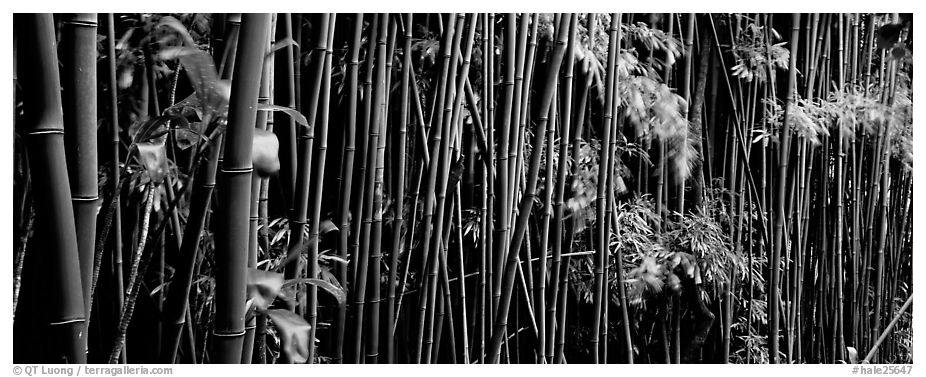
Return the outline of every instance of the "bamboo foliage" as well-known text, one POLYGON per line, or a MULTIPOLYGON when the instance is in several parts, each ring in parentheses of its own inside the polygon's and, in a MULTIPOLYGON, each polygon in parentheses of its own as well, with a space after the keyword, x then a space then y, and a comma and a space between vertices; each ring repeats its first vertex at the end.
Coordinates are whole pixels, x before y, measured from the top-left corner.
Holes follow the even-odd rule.
POLYGON ((108 14, 98 31, 94 15, 16 15, 14 19, 15 91, 14 361, 18 362, 391 363, 838 363, 911 361, 912 243, 912 18, 906 14, 470 14, 153 14, 108 14), (108 72, 98 78, 94 58, 98 39, 108 72))

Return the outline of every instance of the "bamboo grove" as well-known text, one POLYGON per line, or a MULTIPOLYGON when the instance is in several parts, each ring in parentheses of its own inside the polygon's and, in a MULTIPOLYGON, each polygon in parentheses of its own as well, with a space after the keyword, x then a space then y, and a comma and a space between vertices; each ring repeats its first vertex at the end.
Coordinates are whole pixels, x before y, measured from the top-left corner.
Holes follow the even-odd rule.
POLYGON ((912 15, 896 14, 279 14, 15 14, 14 19, 14 362, 127 363, 912 363, 912 15))

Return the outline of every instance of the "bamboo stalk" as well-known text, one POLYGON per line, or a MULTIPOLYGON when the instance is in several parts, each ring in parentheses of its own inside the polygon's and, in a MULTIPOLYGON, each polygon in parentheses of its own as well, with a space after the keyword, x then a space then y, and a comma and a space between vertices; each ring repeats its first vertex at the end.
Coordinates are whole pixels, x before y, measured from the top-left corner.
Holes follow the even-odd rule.
POLYGON ((597 253, 595 258, 593 311, 594 315, 592 325, 591 351, 593 363, 601 363, 600 342, 601 324, 604 301, 609 299, 604 295, 606 285, 605 272, 609 250, 609 226, 606 215, 606 202, 607 196, 613 186, 609 185, 609 172, 607 168, 600 168, 610 166, 611 154, 612 125, 617 79, 616 66, 620 23, 618 14, 612 14, 609 32, 609 41, 607 71, 606 97, 602 125, 602 133, 600 149, 596 206, 597 253))
POLYGON ((369 154, 372 160, 371 181, 372 189, 368 192, 373 195, 369 213, 372 217, 370 246, 370 275, 369 326, 365 362, 372 364, 378 363, 379 353, 380 319, 382 249, 382 217, 384 209, 384 178, 386 141, 388 133, 387 112, 393 54, 397 25, 394 19, 385 13, 381 17, 381 38, 386 39, 385 46, 378 46, 377 59, 378 61, 375 106, 372 122, 377 134, 375 144, 371 142, 369 154))
POLYGON ((36 309, 45 314, 37 320, 44 347, 38 354, 30 355, 30 359, 52 362, 87 362, 84 344, 86 312, 84 306, 77 235, 73 208, 70 204, 71 192, 69 185, 61 183, 67 180, 67 168, 65 156, 62 105, 53 19, 51 14, 17 14, 14 18, 14 28, 18 46, 24 47, 18 50, 18 78, 21 84, 23 105, 23 123, 27 134, 26 138, 34 197, 42 199, 36 201, 36 213, 35 228, 47 231, 47 236, 32 255, 35 262, 42 260, 52 261, 44 272, 45 278, 35 281, 43 286, 44 298, 36 309))
MULTIPOLYGON (((109 97, 108 102, 109 106, 108 119, 110 123, 110 130, 111 153, 113 164, 113 196, 111 200, 115 203, 119 203, 121 193, 119 189, 120 175, 120 144, 118 114, 118 88, 116 75, 115 27, 113 13, 106 13, 108 80, 109 97)), ((122 307, 124 303, 123 271, 122 262, 122 223, 121 206, 115 205, 112 220, 113 228, 112 233, 111 268, 114 285, 116 307, 122 307)), ((123 349, 121 362, 125 362, 126 351, 123 349)))
MULTIPOLYGON (((259 215, 261 184, 264 179, 260 174, 252 174, 250 184, 249 211, 249 227, 248 232, 249 236, 247 265, 249 269, 257 267, 259 250, 259 215)), ((275 42, 274 34, 275 24, 279 19, 276 14, 272 14, 268 32, 268 41, 264 55, 267 56, 262 67, 261 76, 258 93, 258 105, 270 105, 271 85, 273 78, 274 57, 271 53, 271 47, 275 42)), ((258 323, 257 314, 246 319, 244 341, 241 359, 241 364, 251 364, 254 352, 256 331, 258 323)), ((268 124, 272 126, 272 122, 269 118, 269 112, 265 111, 256 112, 255 129, 268 130, 268 124)))
POLYGON ((567 162, 566 151, 568 150, 570 139, 570 128, 572 119, 573 85, 576 39, 576 31, 578 23, 578 14, 571 14, 564 72, 564 78, 561 90, 562 95, 561 99, 562 113, 561 111, 559 157, 557 169, 556 188, 553 194, 555 198, 553 212, 552 259, 550 279, 551 283, 551 288, 548 302, 553 303, 547 307, 546 349, 545 353, 548 363, 553 363, 555 336, 556 328, 566 325, 556 321, 557 301, 559 297, 559 281, 562 270, 563 225, 567 162))
POLYGON ((473 49, 475 30, 475 15, 457 14, 454 21, 452 16, 451 23, 456 24, 453 29, 448 27, 448 31, 456 29, 449 53, 445 57, 450 64, 447 73, 447 84, 442 106, 443 115, 438 117, 442 134, 439 152, 431 162, 438 171, 436 177, 434 222, 432 237, 425 242, 433 241, 431 257, 426 280, 428 284, 428 297, 427 302, 431 304, 426 310, 427 324, 424 351, 421 359, 426 363, 432 360, 432 354, 437 355, 432 345, 435 340, 435 324, 438 331, 441 325, 434 321, 435 310, 442 306, 432 304, 437 302, 437 294, 441 261, 446 265, 445 235, 449 238, 449 230, 445 231, 445 225, 453 210, 446 208, 453 203, 446 199, 451 186, 449 183, 451 166, 455 165, 451 159, 451 150, 456 137, 461 133, 458 125, 463 98, 464 84, 469 71, 471 54, 473 49), (457 54, 462 54, 463 60, 462 68, 458 68, 455 62, 457 54), (465 42, 463 40, 464 30, 468 30, 465 42), (461 42, 467 44, 463 50, 460 46, 461 42), (468 29, 464 29, 464 24, 468 25, 468 29))
MULTIPOLYGON (((309 100, 311 105, 314 101, 320 101, 317 112, 319 112, 318 143, 316 150, 317 159, 314 174, 316 178, 312 195, 314 202, 312 209, 309 236, 308 274, 309 278, 318 278, 320 273, 318 261, 319 257, 319 235, 324 187, 324 182, 328 144, 328 135, 330 100, 332 48, 334 41, 334 33, 336 22, 336 15, 331 13, 326 36, 324 57, 318 57, 322 60, 321 87, 317 92, 320 99, 309 100)), ((308 364, 314 363, 315 347, 314 341, 317 327, 317 309, 318 303, 317 286, 308 286, 308 320, 310 327, 309 338, 314 340, 309 343, 308 364)), ((310 96, 316 96, 315 91, 310 96)))
MULTIPOLYGON (((189 311, 189 297, 195 272, 196 262, 199 256, 199 248, 208 213, 211 206, 212 196, 216 183, 219 156, 224 142, 224 135, 218 135, 205 145, 197 147, 197 155, 201 155, 205 158, 204 162, 194 158, 195 173, 191 174, 197 183, 190 197, 191 204, 184 229, 180 249, 181 261, 175 265, 174 279, 164 301, 164 322, 160 355, 160 361, 164 363, 175 363, 180 342, 182 328, 186 325, 191 325, 187 322, 185 313, 189 311)), ((225 49, 222 55, 227 59, 234 54, 238 44, 237 25, 228 29, 227 39, 223 45, 225 49)))
MULTIPOLYGON (((434 213, 436 198, 435 194, 437 181, 439 158, 433 158, 428 165, 425 189, 424 212, 421 222, 423 228, 422 243, 422 270, 427 270, 432 257, 431 238, 433 237, 431 223, 434 213)), ((420 287, 422 293, 419 297, 417 335, 414 362, 421 362, 421 360, 431 360, 423 357, 425 349, 424 338, 426 333, 430 336, 430 332, 425 331, 425 321, 427 317, 428 306, 433 306, 433 301, 428 301, 428 295, 424 293, 428 278, 423 278, 420 287)), ((456 22, 450 22, 441 42, 441 62, 440 79, 437 89, 437 100, 443 99, 441 92, 447 87, 448 74, 453 41, 460 38, 454 38, 454 29, 456 22)), ((430 156, 439 156, 443 144, 449 143, 449 140, 442 143, 442 139, 449 139, 449 130, 445 129, 439 121, 436 127, 431 127, 429 144, 430 156)), ((449 14, 450 20, 455 20, 456 14, 449 14)))
MULTIPOLYGON (((288 216, 292 218, 295 208, 294 196, 297 172, 299 168, 298 151, 297 143, 298 139, 295 120, 286 113, 278 112, 274 117, 274 132, 278 137, 280 148, 280 169, 279 178, 284 205, 288 216)), ((274 104, 292 109, 296 108, 297 101, 295 92, 298 81, 294 71, 302 64, 294 64, 294 59, 298 58, 293 45, 288 45, 276 51, 273 61, 273 70, 274 104)), ((291 15, 287 13, 282 13, 277 15, 275 38, 281 41, 287 38, 294 38, 291 15)))
POLYGON ((895 316, 892 320, 882 332, 878 339, 875 342, 871 349, 862 362, 863 364, 871 361, 876 355, 879 347, 890 334, 892 329, 905 313, 912 303, 913 296, 911 294, 897 312, 895 316))
MULTIPOLYGON (((490 316, 494 318, 498 307, 501 294, 501 266, 507 255, 509 238, 508 234, 510 227, 510 212, 508 211, 509 193, 508 189, 509 185, 508 150, 514 106, 515 80, 515 69, 517 58, 521 50, 514 47, 514 41, 516 37, 516 23, 515 14, 506 15, 505 41, 506 47, 504 51, 505 55, 504 65, 505 69, 504 82, 505 90, 500 112, 501 122, 497 141, 499 148, 495 163, 498 170, 498 182, 495 186, 499 194, 496 207, 496 222, 493 228, 496 251, 495 260, 490 261, 491 265, 499 267, 492 269, 499 272, 494 280, 490 280, 493 289, 490 316)), ((494 330, 490 334, 494 334, 494 330)))
MULTIPOLYGON (((337 211, 340 230, 338 243, 339 255, 342 259, 347 260, 348 255, 350 219, 349 206, 352 188, 355 144, 357 107, 359 55, 363 22, 363 13, 354 14, 353 31, 347 81, 348 102, 347 117, 347 124, 344 130, 344 149, 340 172, 339 194, 337 211)), ((342 305, 338 309, 335 326, 334 361, 338 363, 342 362, 344 335, 347 317, 346 306, 342 305)), ((337 273, 339 281, 346 283, 348 279, 348 272, 346 266, 339 266, 337 273)))
POLYGON ((402 73, 400 88, 400 107, 397 127, 397 162, 394 170, 396 175, 394 217, 391 254, 386 309, 386 336, 384 341, 386 346, 386 362, 391 363, 396 363, 395 348, 396 314, 395 299, 399 256, 403 253, 403 235, 405 204, 406 145, 409 102, 409 81, 411 73, 411 50, 413 19, 413 13, 405 13, 402 73))
MULTIPOLYGON (((769 316, 770 336, 769 359, 771 363, 778 363, 779 339, 778 340, 780 314, 778 304, 780 295, 779 278, 780 268, 779 261, 783 247, 783 232, 785 224, 785 190, 790 142, 790 129, 788 121, 790 120, 790 107, 795 102, 796 66, 796 59, 790 59, 787 97, 784 118, 782 122, 783 126, 778 162, 778 173, 780 177, 777 183, 777 189, 775 209, 776 211, 774 232, 772 244, 773 248, 770 267, 772 272, 769 281, 769 316)), ((791 56, 797 56, 797 47, 799 39, 800 14, 792 14, 791 56)))
POLYGON ((507 325, 508 313, 515 275, 519 260, 518 254, 526 232, 529 218, 533 205, 540 164, 540 158, 544 143, 544 128, 548 126, 548 116, 553 100, 553 95, 562 61, 565 54, 568 24, 568 20, 564 16, 556 27, 556 42, 546 76, 543 82, 540 105, 537 111, 540 116, 532 144, 534 148, 531 156, 525 191, 520 203, 518 216, 512 239, 512 247, 508 254, 507 264, 504 270, 504 285, 494 325, 495 329, 492 339, 489 355, 489 363, 498 363, 505 329, 507 325))
POLYGON ((252 172, 251 151, 261 72, 271 19, 269 14, 246 14, 242 16, 241 35, 233 75, 224 161, 222 165, 219 186, 224 189, 219 191, 218 201, 223 204, 224 215, 217 218, 216 257, 216 293, 215 302, 217 315, 213 332, 213 362, 224 363, 240 363, 244 332, 246 269, 247 264, 248 212, 250 192, 250 177, 252 172))
POLYGON ((68 162, 69 180, 77 233, 79 261, 85 310, 86 327, 89 326, 91 295, 91 283, 93 272, 95 249, 96 216, 99 197, 97 185, 97 144, 96 45, 97 14, 85 14, 70 14, 65 18, 62 26, 61 55, 63 69, 61 70, 62 102, 64 113, 64 135, 65 157, 68 162))

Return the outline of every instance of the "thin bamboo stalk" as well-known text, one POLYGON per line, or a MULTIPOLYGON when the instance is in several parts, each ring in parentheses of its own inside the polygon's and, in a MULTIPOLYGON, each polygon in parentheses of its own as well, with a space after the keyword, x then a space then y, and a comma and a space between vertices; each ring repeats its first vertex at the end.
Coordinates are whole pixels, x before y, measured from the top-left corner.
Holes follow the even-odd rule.
MULTIPOLYGON (((118 88, 116 75, 115 27, 113 13, 106 13, 108 80, 109 97, 108 102, 109 106, 108 119, 110 123, 110 133, 111 153, 113 164, 113 196, 111 200, 117 203, 119 202, 121 193, 119 189, 120 175, 120 144, 118 116, 118 88)), ((112 245, 111 256, 112 264, 111 268, 114 285, 116 307, 121 308, 124 304, 123 270, 122 261, 123 240, 121 206, 115 205, 112 220, 112 245)), ((125 363, 126 350, 123 349, 121 362, 125 363)))
POLYGON ((516 270, 520 263, 518 254, 526 232, 536 190, 541 157, 544 145, 544 128, 548 127, 549 113, 553 100, 553 95, 560 69, 566 49, 567 32, 569 20, 563 17, 555 28, 556 36, 556 42, 546 76, 542 80, 541 101, 537 111, 539 115, 538 124, 532 144, 534 148, 531 156, 525 191, 519 205, 519 211, 512 239, 512 247, 508 254, 507 263, 504 272, 504 285, 494 325, 495 329, 493 336, 489 354, 489 363, 498 363, 508 317, 508 312, 516 270))
MULTIPOLYGON (((279 179, 284 207, 287 211, 288 217, 292 218, 295 208, 294 197, 297 173, 299 166, 297 143, 298 139, 295 120, 286 113, 278 112, 274 117, 274 131, 279 141, 280 170, 279 179)), ((288 45, 276 51, 273 61, 274 103, 279 106, 284 106, 291 109, 296 109, 297 100, 295 93, 298 81, 294 71, 302 64, 294 64, 294 61, 298 56, 293 45, 288 45)), ((287 13, 282 13, 277 15, 275 39, 281 41, 287 38, 294 38, 291 15, 287 13)))
MULTIPOLYGON (((353 31, 346 89, 348 96, 347 123, 344 129, 344 149, 340 172, 339 194, 337 211, 340 231, 338 244, 339 256, 346 261, 348 256, 350 218, 349 205, 351 197, 355 148, 358 83, 359 57, 363 23, 363 13, 354 14, 353 31)), ((334 361, 338 363, 342 362, 344 336, 347 316, 346 306, 342 305, 338 309, 335 325, 334 361)), ((339 266, 337 271, 339 281, 345 284, 348 280, 347 266, 339 266)))
POLYGON ((406 147, 409 104, 408 100, 411 71, 411 50, 413 19, 413 13, 405 14, 402 74, 400 89, 400 106, 397 128, 397 162, 394 170, 396 175, 395 186, 394 222, 393 227, 392 243, 386 309, 386 336, 384 341, 386 346, 386 362, 391 363, 396 363, 395 348, 396 314, 395 299, 399 257, 402 253, 403 247, 403 237, 405 202, 406 147))
MULTIPOLYGON (((369 326, 365 362, 371 364, 377 363, 379 358, 380 316, 381 286, 382 245, 382 217, 384 209, 384 178, 386 141, 388 133, 388 116, 387 112, 393 54, 397 27, 395 20, 385 13, 381 18, 381 38, 386 40, 385 46, 380 46, 378 41, 376 96, 374 100, 376 108, 372 121, 377 134, 375 144, 371 140, 370 151, 372 161, 371 178, 372 190, 368 191, 372 196, 370 211, 372 217, 370 247, 370 274, 369 283, 370 287, 369 312, 368 320, 369 326)), ((375 136, 371 131, 371 139, 375 136)))
MULTIPOLYGON (((772 246, 773 246, 772 257, 770 261, 771 276, 769 280, 769 316, 770 336, 769 359, 771 363, 778 363, 779 357, 779 326, 780 314, 778 305, 780 294, 779 280, 780 270, 779 261, 783 247, 783 232, 785 224, 785 190, 790 142, 790 128, 787 124, 791 117, 790 108, 795 101, 796 71, 796 59, 791 59, 789 70, 787 97, 784 118, 782 122, 783 126, 778 162, 778 173, 780 177, 777 183, 775 211, 776 211, 774 232, 772 246)), ((792 14, 791 56, 797 56, 797 48, 799 40, 800 13, 792 14)))
MULTIPOLYGON (((175 265, 174 279, 164 301, 164 320, 160 357, 161 363, 172 363, 176 361, 182 329, 186 325, 191 325, 186 319, 186 314, 189 310, 189 298, 196 266, 199 255, 199 246, 211 204, 212 196, 216 183, 219 156, 224 142, 224 135, 219 135, 202 146, 197 146, 197 155, 203 155, 205 161, 200 161, 194 158, 195 173, 191 174, 197 184, 190 197, 191 204, 184 229, 180 249, 181 261, 175 265)), ((222 55, 227 59, 235 53, 231 52, 236 50, 238 41, 237 35, 238 27, 233 25, 229 30, 224 45, 225 50, 222 55)))
MULTIPOLYGON (((425 189, 424 212, 421 222, 423 228, 422 245, 422 270, 428 270, 432 256, 431 240, 433 231, 431 225, 431 221, 434 217, 434 210, 436 199, 435 195, 439 162, 439 158, 433 158, 428 165, 425 189)), ((428 295, 424 292, 428 278, 423 278, 420 287, 422 292, 419 297, 417 335, 414 362, 420 362, 431 358, 423 358, 425 348, 424 339, 426 333, 431 337, 431 332, 426 332, 425 323, 429 304, 428 295)), ((454 28, 457 22, 450 22, 441 42, 441 70, 437 93, 438 101, 444 96, 440 93, 447 87, 448 74, 453 41, 460 38, 454 38, 454 28)), ((439 156, 443 144, 449 143, 449 140, 442 143, 442 139, 449 139, 449 130, 445 130, 442 123, 438 122, 437 126, 431 127, 429 144, 430 156, 439 156)), ((452 21, 456 18, 455 14, 448 15, 452 21)), ((434 301, 430 301, 432 308, 434 301)))
POLYGON ((617 14, 612 14, 609 32, 609 44, 608 51, 606 95, 602 126, 602 134, 600 145, 600 150, 596 206, 597 253, 595 258, 593 311, 594 315, 592 325, 591 351, 593 363, 601 363, 600 342, 601 324, 604 301, 609 299, 604 295, 606 284, 605 271, 608 259, 610 226, 607 221, 606 212, 606 200, 608 194, 611 190, 608 167, 610 163, 612 152, 612 123, 615 100, 617 76, 616 65, 619 39, 620 19, 617 14))
MULTIPOLYGON (((317 134, 318 142, 316 149, 316 166, 314 172, 315 180, 312 195, 314 202, 311 208, 311 218, 309 232, 308 278, 318 278, 320 273, 318 261, 319 257, 319 244, 321 216, 324 188, 324 182, 328 143, 328 135, 330 99, 332 48, 334 41, 334 33, 336 22, 336 14, 330 14, 330 24, 321 26, 327 26, 325 48, 323 57, 319 56, 322 61, 321 84, 318 93, 319 99, 309 101, 319 101, 316 110, 319 114, 317 134)), ((318 302, 317 287, 313 285, 308 287, 308 322, 310 326, 309 338, 314 340, 309 343, 308 363, 314 363, 315 357, 315 346, 314 341, 317 328, 317 312, 318 302)), ((310 96, 315 96, 314 91, 310 96)))

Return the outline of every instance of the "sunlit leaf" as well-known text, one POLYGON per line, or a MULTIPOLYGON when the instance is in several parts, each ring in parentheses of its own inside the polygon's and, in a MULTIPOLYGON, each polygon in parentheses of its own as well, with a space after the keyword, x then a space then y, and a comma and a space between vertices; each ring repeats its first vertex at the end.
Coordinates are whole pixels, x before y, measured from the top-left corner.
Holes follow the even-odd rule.
POLYGON ((339 230, 337 226, 329 219, 323 219, 319 224, 319 231, 320 235, 323 235, 328 233, 332 231, 337 231, 339 230))
POLYGON ((254 268, 248 268, 247 273, 247 296, 255 308, 262 311, 267 310, 274 300, 279 295, 284 282, 283 274, 275 272, 266 271, 254 268))
POLYGON ((156 184, 160 184, 164 179, 168 170, 166 149, 163 141, 159 142, 139 142, 137 146, 139 158, 142 163, 149 178, 156 184))
POLYGON ((311 326, 300 316, 286 309, 275 309, 267 311, 268 318, 273 322, 280 336, 281 348, 283 353, 287 355, 288 359, 295 363, 305 363, 308 359, 311 326))
POLYGON ((277 173, 280 169, 279 150, 279 142, 276 135, 272 132, 257 128, 254 131, 252 146, 252 160, 255 172, 261 177, 268 177, 277 173))
POLYGON ((185 26, 181 22, 175 18, 171 16, 164 16, 159 20, 158 27, 166 27, 172 29, 180 37, 182 42, 186 45, 190 47, 194 47, 196 45, 185 26))
POLYGON ((258 111, 279 111, 284 113, 288 115, 300 125, 307 126, 308 122, 304 115, 294 109, 282 106, 277 105, 265 104, 258 104, 258 111))

